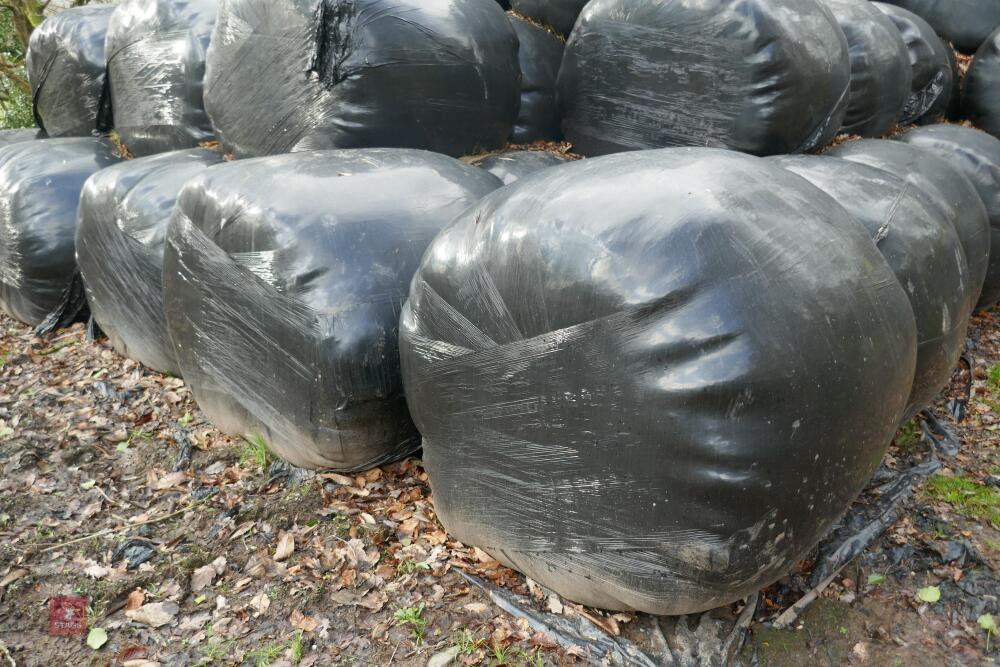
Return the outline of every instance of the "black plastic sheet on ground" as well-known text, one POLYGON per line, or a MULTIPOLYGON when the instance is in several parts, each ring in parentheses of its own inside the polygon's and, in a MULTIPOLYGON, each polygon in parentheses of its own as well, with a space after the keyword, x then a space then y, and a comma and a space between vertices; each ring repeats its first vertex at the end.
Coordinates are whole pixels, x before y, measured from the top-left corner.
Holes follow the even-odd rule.
POLYGON ((398 315, 411 278, 427 245, 444 224, 501 184, 493 175, 442 155, 412 150, 371 149, 309 152, 226 163, 202 172, 184 187, 175 206, 164 261, 164 297, 167 320, 181 372, 202 409, 218 427, 231 433, 263 438, 277 455, 298 466, 349 471, 372 467, 414 451, 421 444, 406 409, 398 360, 398 315))
POLYGON ((541 140, 559 140, 562 135, 559 112, 556 97, 556 83, 565 44, 560 38, 529 22, 512 15, 509 20, 519 41, 519 60, 521 71, 521 86, 520 111, 511 136, 511 143, 526 144, 541 140))
POLYGON ((880 462, 908 401, 916 359, 915 323, 909 300, 866 233, 836 202, 801 178, 755 157, 708 148, 639 152, 580 161, 534 174, 493 193, 457 218, 430 246, 415 277, 400 321, 400 349, 409 408, 421 433, 437 513, 450 533, 465 544, 475 545, 569 599, 598 607, 677 615, 713 608, 747 596, 786 574, 847 508, 880 462))
POLYGON ((962 111, 978 127, 996 137, 1000 137, 1000 27, 981 45, 966 76, 962 97, 962 111))
POLYGON ((111 143, 94 138, 62 138, 18 143, 0 149, 0 308, 14 318, 31 325, 38 325, 56 311, 66 310, 70 319, 84 304, 83 295, 73 290, 77 274, 74 243, 77 207, 81 190, 85 182, 93 173, 118 161, 117 153, 111 143))
POLYGON ((213 138, 212 127, 203 105, 203 83, 205 68, 205 57, 220 0, 127 0, 117 5, 110 21, 107 37, 108 76, 114 111, 115 127, 133 155, 139 156, 192 147, 213 138))
POLYGON ((562 155, 546 151, 522 150, 524 151, 510 151, 493 154, 472 160, 471 164, 487 171, 497 177, 506 185, 539 171, 565 163, 569 159, 562 155))
POLYGON ((185 182, 205 169, 222 161, 221 152, 192 149, 132 160, 100 171, 87 181, 80 198, 76 243, 78 260, 92 315, 118 352, 139 361, 154 370, 175 375, 180 373, 168 334, 163 310, 162 275, 164 244, 174 202, 185 182))
POLYGON ((456 156, 503 147, 517 119, 520 91, 517 37, 500 5, 482 0, 355 0, 229 0, 222 5, 209 50, 205 83, 205 105, 220 140, 240 157, 319 149, 383 146, 421 148, 456 156))
POLYGON ((88 136, 98 129, 109 129, 111 107, 106 84, 105 36, 113 6, 96 5, 62 10, 46 19, 33 31, 27 52, 27 71, 32 90, 34 115, 37 123, 50 137, 77 136, 88 136))
POLYGON ((582 14, 567 43, 558 82, 564 133, 576 152, 588 156, 631 150, 672 146, 708 146, 729 148, 759 155, 802 152, 829 143, 842 124, 849 100, 850 62, 846 38, 829 10, 814 0, 679 0, 671 3, 654 0, 593 0, 582 14))
POLYGON ((890 4, 901 6, 918 15, 928 22, 943 39, 952 43, 960 51, 966 53, 974 53, 994 29, 1000 27, 1000 3, 995 0, 885 0, 890 4))

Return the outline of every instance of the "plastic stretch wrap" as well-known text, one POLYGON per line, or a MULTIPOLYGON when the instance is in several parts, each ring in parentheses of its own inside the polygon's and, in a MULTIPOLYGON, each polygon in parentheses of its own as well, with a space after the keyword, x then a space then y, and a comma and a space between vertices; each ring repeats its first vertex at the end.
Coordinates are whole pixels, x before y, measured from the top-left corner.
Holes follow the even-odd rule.
POLYGON ((788 156, 775 159, 776 164, 805 178, 828 194, 864 225, 909 298, 915 316, 918 348, 915 378, 904 420, 908 419, 930 404, 941 389, 947 385, 963 351, 969 316, 966 304, 960 296, 968 290, 970 279, 966 258, 955 228, 928 196, 909 183, 883 170, 863 164, 826 156, 788 156))
POLYGON ((371 149, 310 152, 228 163, 207 170, 183 187, 172 216, 164 262, 164 299, 168 325, 182 374, 201 407, 217 426, 233 434, 262 435, 276 454, 300 467, 364 470, 418 449, 420 440, 407 412, 398 361, 398 314, 422 253, 438 231, 456 215, 502 184, 490 174, 441 155, 413 150, 371 149))
POLYGON ((1000 139, 1000 27, 983 44, 977 52, 965 79, 962 97, 962 111, 977 127, 1000 139))
POLYGON ((925 150, 894 141, 878 140, 861 140, 842 144, 829 151, 827 155, 862 163, 881 169, 905 180, 930 197, 957 231, 967 262, 971 282, 964 294, 955 298, 963 298, 969 313, 973 310, 981 295, 989 266, 991 241, 989 219, 984 205, 971 182, 955 167, 925 150))
POLYGON ((240 157, 330 148, 387 147, 422 148, 456 156, 504 146, 518 115, 520 80, 517 37, 499 4, 479 0, 223 0, 208 54, 204 101, 219 140, 240 157))
POLYGON ((950 48, 934 31, 930 25, 916 14, 897 6, 878 2, 873 2, 894 24, 899 31, 907 48, 912 72, 910 93, 900 120, 901 124, 936 122, 948 112, 958 85, 957 66, 950 48))
POLYGON ((89 175, 118 161, 117 153, 109 142, 93 138, 63 138, 18 143, 0 149, 0 308, 14 318, 31 325, 38 325, 51 313, 64 305, 77 273, 74 244, 77 207, 81 190, 89 175))
POLYGON ((113 6, 93 5, 62 10, 46 19, 32 32, 26 56, 27 73, 31 84, 33 99, 33 110, 36 122, 50 137, 90 136, 96 129, 109 129, 111 105, 106 84, 105 38, 113 6))
POLYGON ((629 150, 674 146, 708 146, 729 148, 759 155, 798 152, 826 144, 840 129, 849 100, 850 64, 847 40, 829 9, 812 0, 592 0, 584 9, 567 43, 557 85, 565 135, 577 152, 588 156, 629 150))
POLYGON ((497 177, 506 185, 538 171, 563 164, 567 161, 566 157, 551 152, 526 150, 524 151, 512 151, 489 155, 472 161, 471 164, 487 171, 497 177))
POLYGON ((0 147, 8 146, 17 143, 32 141, 38 139, 46 138, 45 133, 36 128, 28 128, 26 129, 14 129, 0 130, 0 147))
POLYGON ((912 75, 907 48, 899 31, 888 17, 866 0, 823 0, 833 13, 846 36, 850 51, 851 71, 850 97, 842 131, 867 137, 879 137, 893 128, 901 117, 911 90, 912 75))
POLYGON ((518 17, 510 16, 510 22, 519 41, 519 60, 521 72, 521 92, 520 111, 511 136, 511 143, 525 144, 540 140, 559 140, 562 135, 559 112, 556 97, 556 83, 565 44, 560 38, 518 17))
POLYGON ((511 7, 521 15, 529 17, 552 28, 563 35, 567 35, 571 32, 578 16, 589 0, 511 0, 511 7))
POLYGON ((400 320, 401 359, 410 411, 424 439, 424 456, 438 515, 455 538, 481 548, 569 599, 598 607, 672 614, 695 612, 732 602, 782 577, 833 524, 877 467, 904 410, 913 378, 916 350, 914 317, 906 295, 866 233, 836 202, 798 176, 751 156, 713 149, 667 149, 583 160, 535 174, 489 195, 440 234, 425 254, 400 320))
POLYGON ((220 0, 126 0, 118 5, 111 18, 107 38, 108 73, 116 128, 133 155, 140 156, 192 147, 213 138, 212 128, 203 105, 203 82, 205 70, 205 57, 220 0))
POLYGON ((887 3, 900 6, 922 17, 945 40, 952 43, 959 51, 966 53, 974 53, 993 30, 1000 26, 1000 3, 995 0, 886 0, 887 3))
POLYGON ((207 168, 222 161, 221 153, 199 149, 191 149, 128 161, 100 171, 88 180, 81 193, 76 234, 77 257, 92 314, 117 351, 155 370, 175 375, 180 374, 168 333, 163 309, 162 276, 164 245, 174 203, 183 184, 207 168))
POLYGON ((901 141, 933 153, 963 173, 973 185, 985 205, 990 225, 990 261, 982 292, 977 306, 982 309, 1000 301, 1000 140, 984 132, 962 126, 942 124, 918 128, 898 137, 901 141))

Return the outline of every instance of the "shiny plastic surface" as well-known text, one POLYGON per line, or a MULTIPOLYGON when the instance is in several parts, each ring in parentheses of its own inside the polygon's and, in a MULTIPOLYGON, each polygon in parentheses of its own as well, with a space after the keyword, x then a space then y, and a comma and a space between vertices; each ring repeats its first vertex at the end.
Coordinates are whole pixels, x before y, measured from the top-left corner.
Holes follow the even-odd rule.
POLYGON ((976 189, 986 208, 990 224, 990 261, 982 292, 977 307, 984 308, 1000 302, 1000 140, 984 132, 958 125, 942 124, 914 129, 900 136, 899 140, 922 149, 928 150, 947 162, 964 174, 976 189))
POLYGON ((492 175, 442 155, 412 150, 371 149, 309 152, 226 163, 206 170, 185 185, 175 207, 164 260, 164 300, 169 330, 183 377, 203 410, 218 427, 233 434, 261 435, 276 454, 298 466, 349 471, 368 468, 410 453, 419 447, 419 438, 407 412, 399 368, 397 335, 399 312, 422 253, 438 231, 456 215, 502 184, 492 175))
POLYGON ((885 13, 900 32, 908 50, 912 73, 911 88, 900 123, 904 124, 937 122, 948 112, 958 84, 956 65, 948 45, 937 35, 929 24, 917 15, 903 8, 880 2, 871 3, 885 13))
POLYGON ((948 383, 963 351, 970 314, 961 295, 969 289, 970 277, 964 252, 954 227, 929 197, 909 183, 881 169, 859 163, 827 156, 787 156, 775 159, 776 164, 805 178, 829 195, 866 228, 909 298, 915 316, 918 348, 915 378, 904 420, 908 419, 932 403, 933 399, 948 383))
POLYGON ((595 0, 586 5, 567 43, 558 83, 564 133, 576 152, 588 156, 631 150, 675 146, 724 147, 759 155, 802 152, 827 143, 841 126, 849 99, 850 63, 846 39, 829 9, 811 0, 595 0))
POLYGON ((568 35, 572 30, 579 14, 589 0, 511 0, 511 6, 517 12, 552 28, 563 35, 568 35))
POLYGON ((518 115, 520 80, 517 37, 500 5, 482 0, 223 0, 206 63, 205 105, 220 140, 239 157, 331 148, 392 147, 422 148, 456 156, 503 147, 518 115))
POLYGON ((62 10, 45 19, 32 33, 26 56, 27 71, 33 93, 33 109, 36 122, 50 137, 88 136, 98 129, 106 129, 110 105, 106 83, 105 37, 113 6, 93 5, 62 10))
POLYGON ((54 310, 63 304, 65 293, 77 274, 74 242, 79 195, 84 183, 93 173, 119 161, 117 153, 109 142, 93 138, 61 138, 17 143, 0 149, 0 308, 14 318, 31 325, 38 325, 54 310))
POLYGON ((107 36, 108 75, 117 131, 133 155, 140 156, 193 147, 214 137, 203 103, 203 82, 205 70, 205 57, 220 0, 126 0, 118 5, 111 18, 107 36))
POLYGON ((895 141, 879 140, 861 140, 842 144, 829 151, 827 155, 863 163, 886 171, 905 180, 930 197, 956 229, 967 260, 971 283, 967 292, 955 298, 963 298, 969 311, 973 310, 980 297, 989 266, 991 238, 989 220, 985 207, 974 187, 967 177, 950 164, 928 151, 895 141))
POLYGON ((974 53, 993 30, 1000 27, 1000 3, 996 0, 886 0, 889 4, 898 5, 922 17, 945 40, 952 43, 959 51, 966 53, 974 53))
POLYGON ((38 139, 46 138, 45 133, 36 128, 27 128, 25 129, 12 129, 0 130, 0 147, 6 146, 27 141, 31 141, 38 139))
POLYGON ((880 137, 894 127, 901 117, 911 89, 912 75, 907 48, 899 31, 888 17, 866 0, 823 0, 833 13, 846 36, 850 51, 851 71, 850 97, 842 131, 867 137, 880 137))
POLYGON ((962 95, 962 111, 977 127, 1000 139, 1000 27, 981 45, 966 75, 962 95))
POLYGON ((176 375, 180 372, 168 334, 163 310, 162 273, 165 238, 175 200, 184 183, 207 168, 222 161, 221 153, 197 148, 131 160, 102 170, 88 179, 81 193, 76 234, 77 257, 92 315, 118 352, 160 372, 176 375))
POLYGON ((497 177, 506 185, 539 171, 545 169, 563 164, 567 161, 566 157, 551 152, 526 150, 522 151, 511 151, 490 155, 473 160, 471 164, 487 171, 497 177))
POLYGON ((479 547, 571 600, 599 607, 671 614, 695 612, 735 601, 784 576, 847 508, 879 463, 896 429, 910 393, 916 355, 915 326, 909 300, 865 231, 833 200, 803 179, 755 157, 712 149, 667 149, 583 160, 544 171, 497 191, 457 218, 430 246, 414 279, 400 321, 402 369, 411 413, 424 439, 424 458, 439 518, 458 541, 479 547))
POLYGON ((560 38, 543 29, 515 16, 510 16, 510 22, 519 41, 519 60, 521 71, 521 86, 520 111, 511 136, 511 143, 525 144, 540 140, 558 140, 562 137, 561 122, 556 97, 556 83, 565 44, 560 38))

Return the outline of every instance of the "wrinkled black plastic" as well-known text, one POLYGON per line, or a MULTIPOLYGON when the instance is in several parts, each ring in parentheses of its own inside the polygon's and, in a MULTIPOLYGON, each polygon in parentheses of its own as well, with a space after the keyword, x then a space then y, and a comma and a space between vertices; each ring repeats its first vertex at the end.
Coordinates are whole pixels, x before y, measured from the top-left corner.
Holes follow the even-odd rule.
POLYGON ((775 159, 776 164, 805 178, 828 194, 866 228, 909 298, 915 316, 918 348, 915 378, 904 420, 909 419, 930 404, 941 389, 947 385, 963 351, 969 316, 966 304, 960 297, 968 288, 970 275, 962 246, 954 227, 931 198, 909 183, 883 170, 860 163, 826 156, 787 156, 775 159))
POLYGON ((724 147, 760 155, 799 152, 826 144, 841 126, 849 99, 850 63, 846 39, 829 9, 811 0, 592 0, 580 17, 566 45, 558 86, 564 133, 576 152, 588 156, 631 150, 672 146, 703 146, 724 147))
POLYGON ((1000 27, 979 48, 965 78, 962 96, 962 111, 977 127, 1000 139, 1000 27))
POLYGON ((108 75, 116 128, 133 155, 140 156, 193 147, 214 137, 203 103, 203 82, 205 70, 205 57, 220 0, 126 0, 118 5, 110 20, 107 37, 108 75))
POLYGON ((559 140, 562 135, 559 112, 556 97, 556 83, 565 44, 560 38, 516 16, 510 16, 510 22, 519 41, 519 60, 521 72, 521 97, 519 114, 511 135, 511 143, 525 144, 540 140, 559 140))
POLYGON ((14 129, 0 130, 0 147, 8 146, 13 144, 45 138, 47 137, 42 131, 36 128, 29 128, 25 129, 14 129))
POLYGON ((971 182, 956 168, 928 151, 894 141, 880 140, 861 140, 842 144, 829 151, 827 155, 863 163, 886 171, 909 182, 932 199, 956 229, 967 260, 971 283, 961 297, 971 312, 981 295, 989 264, 991 239, 989 220, 985 207, 971 182))
POLYGON ((900 6, 922 17, 945 40, 950 42, 960 51, 966 53, 974 53, 993 30, 1000 26, 1000 3, 995 0, 886 0, 887 3, 900 6))
POLYGON ((1000 140, 984 132, 957 125, 943 124, 918 128, 898 137, 899 140, 922 149, 928 150, 947 162, 964 174, 976 189, 986 208, 990 226, 990 261, 982 292, 977 305, 980 309, 1000 302, 1000 140))
POLYGON ((110 109, 106 80, 105 37, 113 6, 93 5, 62 10, 46 19, 32 32, 27 53, 27 71, 33 93, 33 109, 36 122, 50 137, 88 136, 98 129, 104 129, 110 109))
POLYGON ((506 185, 541 170, 560 165, 567 161, 567 157, 550 152, 524 150, 526 151, 511 151, 490 155, 473 160, 471 164, 489 172, 498 178, 506 185))
POLYGON ((187 183, 178 198, 169 230, 164 263, 164 297, 167 322, 183 377, 203 410, 217 426, 230 433, 262 436, 276 454, 297 466, 348 471, 368 468, 414 451, 420 441, 407 412, 398 362, 398 314, 422 253, 438 231, 463 210, 502 184, 488 173, 438 154, 411 150, 371 149, 309 152, 228 163, 210 168, 187 183))
POLYGON ((511 7, 520 14, 531 18, 552 28, 563 35, 568 35, 572 30, 579 14, 589 0, 511 0, 511 7))
POLYGON ((907 48, 899 31, 888 17, 866 0, 823 0, 833 13, 846 36, 850 51, 851 71, 850 97, 842 131, 867 137, 880 137, 894 127, 901 117, 911 89, 912 75, 907 48))
POLYGON ((866 233, 835 201, 799 177, 752 156, 711 149, 669 149, 583 160, 541 172, 497 191, 457 218, 430 246, 412 283, 400 324, 400 347, 408 405, 424 440, 424 456, 438 515, 457 540, 479 547, 571 600, 600 607, 672 614, 695 612, 734 601, 785 575, 846 509, 877 466, 897 426, 911 389, 916 355, 915 324, 907 297, 866 233))
POLYGON ((180 372, 168 334, 163 310, 162 277, 164 244, 173 206, 183 184, 208 167, 221 162, 221 153, 197 148, 133 160, 101 170, 88 180, 81 193, 76 234, 77 257, 92 315, 108 337, 115 349, 157 371, 176 375, 180 372))
POLYGON ((474 0, 223 0, 208 54, 204 103, 221 142, 240 157, 308 150, 381 146, 420 148, 457 156, 504 146, 517 117, 520 94, 520 74, 517 39, 504 12, 498 3, 474 0))
POLYGON ((886 14, 900 32, 908 51, 912 71, 911 90, 900 120, 901 124, 936 122, 947 114, 958 84, 956 66, 948 46, 921 17, 903 8, 880 2, 872 2, 875 6, 886 14))
POLYGON ((62 306, 77 273, 74 246, 77 206, 81 189, 89 175, 118 161, 117 153, 109 142, 93 138, 62 138, 17 143, 0 149, 0 309, 26 324, 38 325, 51 313, 62 306))

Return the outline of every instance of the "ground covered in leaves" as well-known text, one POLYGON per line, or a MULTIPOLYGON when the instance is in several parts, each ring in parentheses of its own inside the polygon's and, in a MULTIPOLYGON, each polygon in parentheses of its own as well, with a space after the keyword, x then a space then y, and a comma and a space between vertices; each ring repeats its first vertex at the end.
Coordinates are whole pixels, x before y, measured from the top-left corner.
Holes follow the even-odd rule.
MULTIPOLYGON (((104 342, 87 342, 81 325, 41 340, 10 319, 1 318, 0 351, 0 666, 73 664, 148 667, 156 665, 567 665, 600 662, 596 653, 570 645, 502 610, 496 600, 464 574, 517 594, 543 616, 577 621, 658 655, 656 641, 673 642, 678 621, 594 611, 564 601, 498 564, 482 551, 451 540, 436 519, 429 487, 419 460, 411 459, 355 476, 305 473, 271 460, 264 443, 227 438, 204 421, 182 380, 161 376, 115 354, 104 342), (81 635, 51 635, 48 601, 57 596, 86 597, 89 629, 81 635)), ((972 398, 962 402, 971 372, 964 365, 936 412, 961 440, 962 449, 906 501, 902 515, 875 544, 838 573, 790 628, 778 631, 770 623, 811 588, 812 559, 762 594, 739 661, 747 665, 925 665, 992 664, 998 657, 995 625, 1000 608, 1000 315, 978 315, 970 334, 972 398)), ((918 419, 899 432, 881 475, 918 464, 929 454, 918 419)), ((858 504, 878 501, 878 476, 858 504)), ((739 604, 715 614, 735 618, 739 604)))

